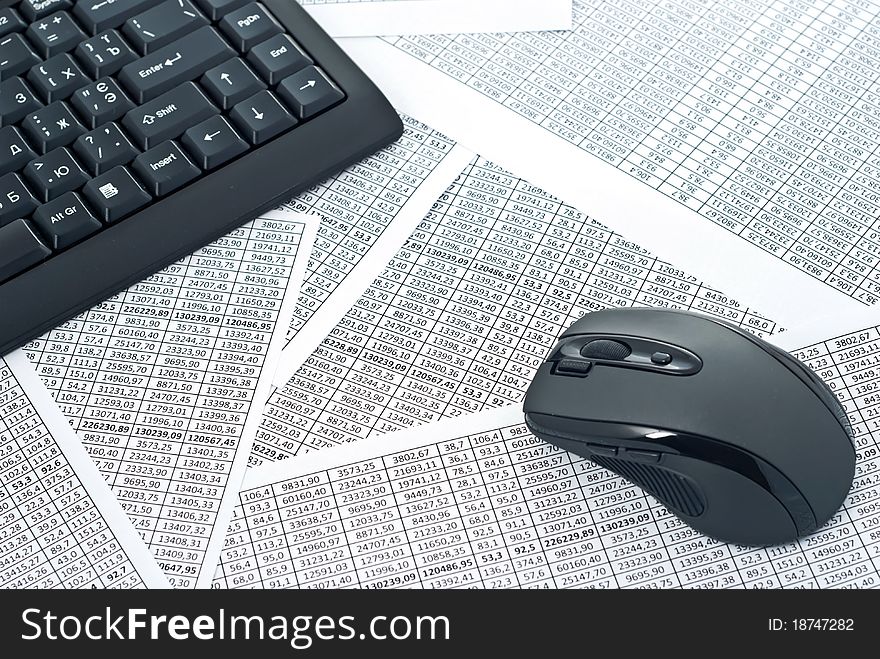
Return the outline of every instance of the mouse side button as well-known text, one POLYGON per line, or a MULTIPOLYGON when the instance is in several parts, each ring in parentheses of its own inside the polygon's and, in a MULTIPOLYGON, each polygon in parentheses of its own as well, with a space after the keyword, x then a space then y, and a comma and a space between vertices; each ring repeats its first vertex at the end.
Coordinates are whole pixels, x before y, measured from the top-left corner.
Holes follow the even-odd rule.
POLYGON ((661 453, 634 449, 626 449, 623 456, 633 460, 641 462, 656 463, 660 461, 661 457, 661 453))
POLYGON ((587 361, 568 359, 562 359, 557 364, 555 370, 556 373, 564 375, 585 376, 589 373, 592 367, 592 363, 587 361))

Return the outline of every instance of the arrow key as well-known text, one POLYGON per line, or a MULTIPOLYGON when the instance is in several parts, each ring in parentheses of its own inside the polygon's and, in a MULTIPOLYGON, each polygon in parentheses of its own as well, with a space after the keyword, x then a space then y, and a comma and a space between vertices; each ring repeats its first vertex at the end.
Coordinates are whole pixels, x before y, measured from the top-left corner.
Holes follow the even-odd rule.
POLYGON ((240 58, 234 58, 206 72, 200 80, 202 86, 213 100, 225 110, 229 110, 233 106, 267 87, 240 58))
POLYGON ((336 104, 345 98, 344 94, 326 75, 322 70, 314 66, 309 66, 297 73, 282 80, 277 89, 278 95, 285 101, 296 117, 302 120, 308 119, 336 104))
POLYGON ((264 90, 233 107, 230 116, 235 124, 245 135, 252 144, 259 145, 286 131, 296 125, 297 121, 284 107, 271 92, 264 90))
POLYGON ((214 116, 187 130, 181 139, 184 145, 200 167, 204 170, 211 170, 225 163, 248 150, 249 146, 235 131, 226 119, 221 116, 214 116))

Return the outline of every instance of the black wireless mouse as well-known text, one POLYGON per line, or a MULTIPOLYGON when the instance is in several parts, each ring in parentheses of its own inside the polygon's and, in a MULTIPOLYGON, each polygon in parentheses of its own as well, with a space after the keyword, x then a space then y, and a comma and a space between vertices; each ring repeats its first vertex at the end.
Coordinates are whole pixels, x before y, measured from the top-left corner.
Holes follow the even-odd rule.
POLYGON ((591 460, 644 489, 695 530, 722 541, 746 545, 770 545, 789 541, 816 531, 838 511, 853 482, 856 459, 848 417, 834 394, 816 374, 788 353, 726 322, 695 313, 643 308, 605 310, 590 314, 573 324, 562 336, 533 379, 524 402, 525 420, 533 435, 591 460))

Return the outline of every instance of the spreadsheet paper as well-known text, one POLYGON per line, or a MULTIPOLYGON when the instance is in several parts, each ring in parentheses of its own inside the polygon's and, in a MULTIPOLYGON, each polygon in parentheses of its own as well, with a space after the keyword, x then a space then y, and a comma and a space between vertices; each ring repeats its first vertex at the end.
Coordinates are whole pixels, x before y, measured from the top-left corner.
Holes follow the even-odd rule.
POLYGON ((460 32, 487 32, 529 30, 555 30, 570 29, 572 24, 572 0, 298 0, 331 36, 338 37, 460 32))
POLYGON ((276 383, 283 385, 316 348, 389 261, 436 201, 472 158, 473 154, 438 132, 410 117, 403 115, 404 134, 393 144, 284 204, 283 208, 295 212, 315 212, 321 217, 315 244, 308 262, 305 278, 276 372, 276 383))
POLYGON ((0 588, 168 588, 168 582, 100 474, 22 352, 17 351, 0 358, 0 588))
POLYGON ((733 294, 765 308, 779 299, 778 319, 792 326, 806 309, 849 310, 880 298, 880 230, 876 182, 879 154, 880 5, 873 2, 766 2, 754 0, 619 0, 575 0, 572 31, 468 35, 430 35, 346 41, 345 47, 401 110, 412 113, 476 151, 592 213, 610 227, 640 240, 645 247, 733 294))
POLYGON ((781 333, 779 341, 819 374, 839 397, 853 426, 857 458, 855 482, 841 510, 819 531, 798 541, 764 548, 738 546, 711 540, 688 527, 651 496, 615 474, 542 441, 528 433, 519 405, 441 421, 425 428, 395 432, 376 440, 309 454, 248 470, 214 583, 215 587, 295 588, 357 587, 364 588, 574 588, 864 588, 880 586, 880 474, 878 407, 880 336, 876 313, 836 319, 806 331, 781 333))
POLYGON ((665 261, 538 188, 484 159, 476 159, 441 197, 393 259, 292 378, 268 398, 249 464, 285 459, 303 450, 317 449, 468 412, 520 402, 537 368, 561 332, 585 313, 608 307, 653 306, 693 310, 718 316, 765 336, 780 329, 773 319, 665 261))
POLYGON ((37 371, 174 587, 192 588, 209 584, 266 398, 313 243, 318 218, 312 215, 294 216, 272 212, 262 216, 73 319, 24 347, 37 371))
POLYGON ((474 160, 435 204, 403 246, 295 375, 269 397, 249 464, 286 458, 305 450, 321 448, 451 416, 520 402, 534 373, 561 332, 586 312, 608 307, 655 306, 698 311, 719 316, 764 336, 778 330, 772 310, 757 310, 699 280, 676 265, 660 260, 635 242, 603 226, 580 211, 482 158, 474 160))

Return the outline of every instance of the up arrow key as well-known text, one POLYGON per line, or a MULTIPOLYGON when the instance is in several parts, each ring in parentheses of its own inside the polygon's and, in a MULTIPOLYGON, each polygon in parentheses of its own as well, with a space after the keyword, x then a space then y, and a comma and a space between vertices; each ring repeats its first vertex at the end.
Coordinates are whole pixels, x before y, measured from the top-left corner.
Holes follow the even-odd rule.
POLYGON ((302 91, 308 88, 314 87, 316 83, 315 80, 309 80, 309 81, 298 89, 302 91))

